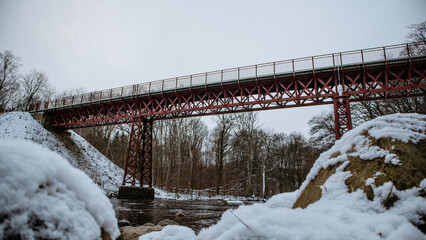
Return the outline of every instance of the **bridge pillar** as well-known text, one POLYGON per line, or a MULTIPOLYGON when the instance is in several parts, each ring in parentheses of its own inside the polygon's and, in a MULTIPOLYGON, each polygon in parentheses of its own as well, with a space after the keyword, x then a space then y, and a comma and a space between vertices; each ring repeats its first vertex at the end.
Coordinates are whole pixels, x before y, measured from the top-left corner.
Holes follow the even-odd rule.
POLYGON ((152 142, 153 118, 139 117, 133 119, 132 122, 128 148, 124 175, 122 185, 119 190, 119 198, 154 199, 154 191, 152 188, 152 142), (139 187, 135 186, 139 183, 139 187), (144 187, 148 184, 148 188, 144 187))
POLYGON ((153 118, 144 118, 143 121, 143 131, 141 135, 142 145, 139 151, 138 155, 140 160, 141 165, 140 163, 141 181, 140 179, 141 186, 145 185, 149 185, 150 188, 152 188, 152 146, 153 140, 152 142, 153 132, 153 118))
POLYGON ((335 134, 336 140, 340 139, 341 138, 343 134, 352 129, 351 115, 350 110, 349 97, 347 96, 335 96, 334 99, 334 107, 335 129, 335 134))

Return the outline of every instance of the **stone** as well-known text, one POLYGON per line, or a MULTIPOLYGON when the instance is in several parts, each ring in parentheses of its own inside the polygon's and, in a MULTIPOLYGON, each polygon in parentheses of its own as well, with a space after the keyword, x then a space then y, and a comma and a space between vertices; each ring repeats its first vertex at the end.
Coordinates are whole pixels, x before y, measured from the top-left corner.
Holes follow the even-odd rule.
POLYGON ((174 215, 179 218, 187 216, 182 212, 178 212, 174 215))
POLYGON ((168 206, 164 203, 159 203, 158 206, 161 207, 165 207, 168 206))
POLYGON ((118 198, 123 199, 133 199, 150 200, 154 199, 154 189, 152 188, 139 187, 131 186, 119 186, 118 198))
POLYGON ((152 223, 146 223, 142 225, 145 226, 151 226, 151 227, 156 225, 152 223))
POLYGON ((164 228, 161 226, 157 226, 159 225, 153 226, 146 226, 142 225, 144 226, 139 226, 135 227, 131 226, 127 226, 120 228, 121 234, 121 238, 124 240, 136 240, 140 237, 139 236, 155 231, 160 231, 164 228))
POLYGON ((108 232, 106 232, 101 226, 101 239, 104 240, 113 240, 108 232))
POLYGON ((124 219, 118 221, 118 225, 119 227, 130 226, 130 222, 128 220, 124 219))
POLYGON ((160 221, 156 224, 159 226, 164 226, 162 227, 169 225, 179 225, 178 223, 172 220, 166 219, 160 221))

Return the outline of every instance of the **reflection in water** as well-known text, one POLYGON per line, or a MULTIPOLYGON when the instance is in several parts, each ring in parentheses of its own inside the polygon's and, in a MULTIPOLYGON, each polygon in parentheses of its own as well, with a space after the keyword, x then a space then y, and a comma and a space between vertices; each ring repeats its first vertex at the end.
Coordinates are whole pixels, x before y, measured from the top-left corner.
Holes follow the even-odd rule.
POLYGON ((134 226, 142 225, 146 223, 152 223, 156 224, 160 221, 166 219, 174 220, 181 225, 186 226, 192 229, 197 233, 203 228, 213 225, 219 220, 222 213, 228 209, 238 207, 238 204, 228 204, 224 201, 210 200, 206 201, 196 200, 169 200, 165 199, 143 200, 138 200, 120 199, 112 198, 110 200, 116 213, 117 219, 126 219, 134 226), (185 217, 176 217, 175 213, 180 212, 184 213, 185 217))

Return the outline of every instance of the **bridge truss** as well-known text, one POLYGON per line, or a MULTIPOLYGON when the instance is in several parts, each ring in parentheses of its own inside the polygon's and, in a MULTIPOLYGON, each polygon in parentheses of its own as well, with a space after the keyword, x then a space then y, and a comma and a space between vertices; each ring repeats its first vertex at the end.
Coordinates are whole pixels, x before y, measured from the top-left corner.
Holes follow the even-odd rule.
POLYGON ((123 185, 132 185, 139 184, 152 186, 152 127, 155 120, 263 110, 329 104, 334 104, 335 128, 336 140, 352 128, 350 109, 350 102, 420 96, 426 96, 426 56, 411 56, 410 49, 417 43, 413 43, 309 57, 223 70, 170 79, 74 96, 33 106, 32 112, 43 111, 49 115, 52 127, 69 129, 127 123, 132 124, 123 185), (401 56, 401 52, 406 54, 401 56))

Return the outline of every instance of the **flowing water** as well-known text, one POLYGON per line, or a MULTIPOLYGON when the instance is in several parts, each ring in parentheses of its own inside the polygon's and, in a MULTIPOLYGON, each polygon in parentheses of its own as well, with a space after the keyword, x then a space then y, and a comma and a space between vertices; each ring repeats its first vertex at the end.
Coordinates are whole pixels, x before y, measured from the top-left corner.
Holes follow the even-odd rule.
POLYGON ((203 228, 213 225, 219 220, 223 212, 229 209, 237 208, 240 203, 238 202, 228 202, 217 200, 171 200, 165 199, 143 200, 138 200, 120 199, 112 198, 110 200, 116 213, 116 216, 118 220, 125 219, 129 221, 133 227, 147 223, 152 223, 156 224, 160 221, 166 219, 174 220, 182 226, 186 226, 192 229, 197 233, 203 228), (175 215, 180 211, 186 215, 180 218, 175 215))

